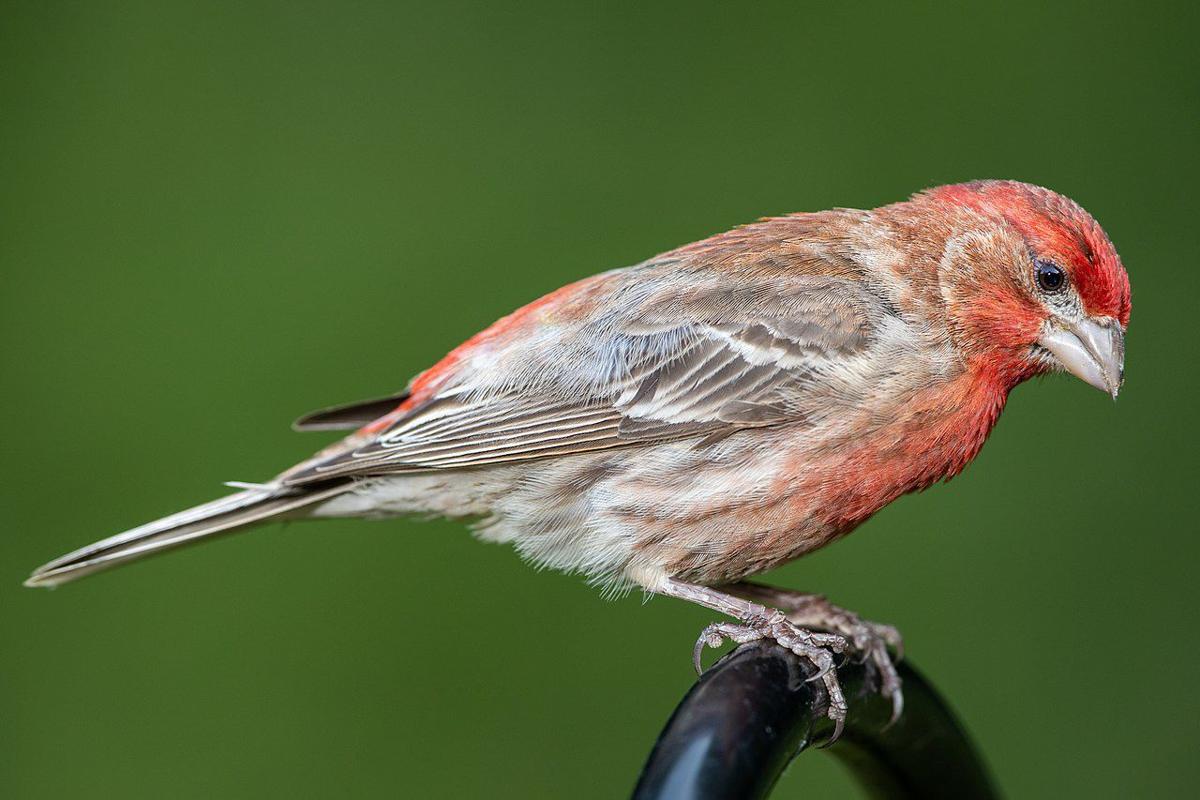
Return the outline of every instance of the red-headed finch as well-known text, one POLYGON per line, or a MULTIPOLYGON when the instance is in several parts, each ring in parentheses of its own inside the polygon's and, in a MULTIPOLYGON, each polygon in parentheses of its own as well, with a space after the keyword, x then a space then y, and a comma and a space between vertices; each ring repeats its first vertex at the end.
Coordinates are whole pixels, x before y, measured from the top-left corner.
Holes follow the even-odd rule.
POLYGON ((873 211, 842 209, 769 218, 561 288, 505 317, 461 345, 395 396, 317 412, 298 421, 298 429, 356 429, 347 438, 264 484, 236 484, 243 491, 109 538, 50 562, 33 573, 28 586, 49 586, 219 533, 277 519, 431 514, 472 519, 479 539, 509 543, 534 564, 583 574, 612 590, 631 588, 690 600, 737 620, 707 627, 696 647, 772 637, 813 662, 829 693, 829 715, 840 725, 846 709, 833 669, 833 653, 849 648, 874 661, 898 714, 902 695, 886 648, 900 645, 894 629, 864 621, 817 596, 774 589, 743 580, 835 541, 897 497, 956 475, 977 455, 1015 385, 1042 372, 1065 370, 1115 397, 1123 379, 1123 344, 1131 303, 1127 274, 1105 232, 1078 204, 1047 189, 1004 180, 939 187, 873 211))

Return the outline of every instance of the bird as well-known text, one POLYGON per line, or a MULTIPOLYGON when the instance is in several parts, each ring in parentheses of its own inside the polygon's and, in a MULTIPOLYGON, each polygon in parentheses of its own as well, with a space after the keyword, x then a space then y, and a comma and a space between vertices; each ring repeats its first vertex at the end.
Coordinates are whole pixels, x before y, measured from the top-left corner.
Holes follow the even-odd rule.
POLYGON ((826 712, 840 734, 848 706, 836 677, 836 659, 855 654, 876 668, 878 688, 899 716, 904 699, 894 661, 901 656, 901 637, 893 627, 867 621, 815 594, 765 586, 748 578, 814 551, 846 535, 893 500, 959 474, 982 448, 1015 385, 1043 373, 1067 372, 1116 398, 1124 379, 1124 348, 1132 301, 1128 275, 1108 235, 1083 207, 1050 189, 1011 180, 983 180, 935 187, 871 210, 844 208, 769 217, 565 286, 507 315, 457 347, 395 395, 314 411, 293 423, 297 430, 351 431, 346 437, 264 483, 230 483, 239 492, 126 531, 60 557, 35 570, 26 585, 49 588, 136 559, 274 520, 438 516, 467 521, 480 540, 510 544, 529 563, 581 575, 610 595, 634 590, 689 601, 730 618, 704 628, 692 652, 698 672, 703 648, 767 639, 797 653, 826 692, 826 712))

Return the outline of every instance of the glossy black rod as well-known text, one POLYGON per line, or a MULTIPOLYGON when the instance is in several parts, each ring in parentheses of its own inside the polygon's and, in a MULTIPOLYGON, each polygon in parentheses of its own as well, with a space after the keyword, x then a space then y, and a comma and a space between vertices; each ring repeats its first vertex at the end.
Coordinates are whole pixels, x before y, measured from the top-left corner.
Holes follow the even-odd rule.
MULTIPOLYGON (((806 682, 813 667, 774 643, 753 643, 737 649, 706 671, 682 700, 655 744, 632 797, 637 800, 748 800, 767 797, 788 764, 809 745, 822 743, 833 730, 824 713, 826 698, 820 682, 806 682)), ((962 727, 932 686, 906 662, 900 665, 906 703, 904 715, 888 728, 890 705, 871 689, 874 677, 866 665, 847 661, 837 669, 851 708, 843 736, 827 750, 847 766, 871 798, 947 798, 987 800, 998 797, 981 760, 962 727)))

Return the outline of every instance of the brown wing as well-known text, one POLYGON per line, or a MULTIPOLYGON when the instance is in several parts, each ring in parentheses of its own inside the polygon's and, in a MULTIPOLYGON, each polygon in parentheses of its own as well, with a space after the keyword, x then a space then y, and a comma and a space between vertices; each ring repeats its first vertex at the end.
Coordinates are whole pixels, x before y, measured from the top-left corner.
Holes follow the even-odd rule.
POLYGON ((802 422, 806 417, 804 398, 811 387, 829 379, 870 345, 881 304, 854 280, 810 277, 781 292, 777 281, 764 279, 764 285, 748 288, 746 284, 644 303, 629 311, 604 314, 562 337, 565 344, 544 340, 514 342, 497 362, 507 366, 508 376, 485 375, 482 386, 469 373, 371 439, 310 462, 283 479, 291 485, 333 478, 472 467, 690 437, 723 437, 744 428, 802 422))

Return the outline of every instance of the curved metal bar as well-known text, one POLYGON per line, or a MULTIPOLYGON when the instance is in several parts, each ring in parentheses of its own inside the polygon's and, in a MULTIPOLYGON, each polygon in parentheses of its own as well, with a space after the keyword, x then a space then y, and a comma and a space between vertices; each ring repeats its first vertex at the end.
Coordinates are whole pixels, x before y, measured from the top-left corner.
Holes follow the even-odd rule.
MULTIPOLYGON (((824 715, 826 696, 820 682, 806 682, 814 667, 773 642, 743 645, 705 672, 680 703, 656 743, 634 791, 634 800, 706 800, 767 797, 789 762, 813 742, 822 743, 833 731, 824 715)), ((990 800, 998 796, 980 758, 962 727, 930 684, 906 662, 899 665, 906 699, 905 713, 889 728, 890 704, 873 691, 875 677, 868 665, 845 661, 837 670, 851 707, 842 737, 827 750, 844 763, 871 798, 945 798, 990 800)))

